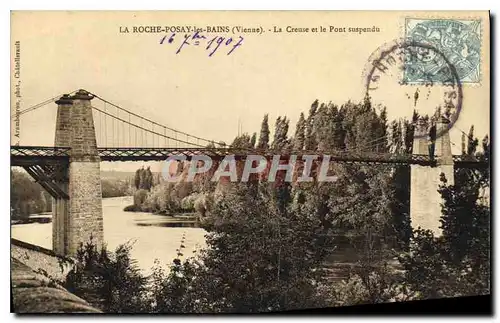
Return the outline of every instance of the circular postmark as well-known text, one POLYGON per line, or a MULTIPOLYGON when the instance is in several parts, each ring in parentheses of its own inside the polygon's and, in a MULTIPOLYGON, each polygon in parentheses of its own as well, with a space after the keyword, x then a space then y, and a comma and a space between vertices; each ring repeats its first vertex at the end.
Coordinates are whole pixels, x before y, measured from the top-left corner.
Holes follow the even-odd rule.
MULTIPOLYGON (((408 38, 402 40, 398 40, 385 44, 377 49, 370 57, 364 72, 365 76, 365 94, 371 98, 372 102, 386 107, 389 116, 396 118, 411 118, 415 110, 421 115, 435 116, 440 115, 445 117, 448 122, 447 126, 437 129, 436 137, 443 135, 452 127, 458 118, 462 107, 463 93, 459 75, 456 68, 445 54, 431 44, 423 43, 408 38)), ((425 134, 415 133, 416 139, 425 134)))

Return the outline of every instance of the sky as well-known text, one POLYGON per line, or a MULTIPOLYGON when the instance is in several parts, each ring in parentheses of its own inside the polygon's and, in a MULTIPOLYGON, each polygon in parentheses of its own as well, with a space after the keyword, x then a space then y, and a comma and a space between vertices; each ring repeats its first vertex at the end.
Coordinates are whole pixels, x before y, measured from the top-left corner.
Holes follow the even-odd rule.
MULTIPOLYGON (((434 19, 481 19, 481 79, 479 83, 463 85, 462 112, 450 133, 454 154, 459 153, 461 132, 474 125, 479 139, 489 132, 490 117, 489 78, 489 24, 487 12, 416 12, 374 12, 330 11, 286 12, 282 11, 198 12, 125 11, 119 12, 51 12, 27 12, 12 12, 11 19, 11 65, 14 72, 15 41, 20 41, 20 78, 12 77, 12 84, 20 80, 20 109, 25 109, 58 95, 78 89, 85 89, 125 108, 160 123, 197 136, 230 142, 238 133, 239 127, 244 132, 259 131, 263 115, 268 112, 271 126, 278 116, 286 115, 291 121, 289 135, 293 134, 300 112, 307 112, 314 99, 341 104, 349 100, 360 102, 365 94, 365 84, 372 57, 387 43, 404 36, 405 18, 434 19), (172 44, 160 39, 173 33, 133 33, 133 28, 141 26, 195 26, 199 28, 229 26, 230 32, 201 33, 209 37, 243 37, 243 42, 230 55, 226 54, 232 47, 222 45, 210 58, 204 46, 185 46, 176 54, 184 33, 178 31, 172 44), (376 28, 378 32, 357 33, 341 32, 344 27, 376 28), (286 32, 287 25, 293 28, 326 28, 328 32, 286 32), (263 28, 263 33, 230 33, 237 26, 248 28, 263 28), (274 27, 283 29, 281 33, 273 33, 274 27), (130 33, 123 33, 125 26, 130 33)), ((22 116, 20 124, 21 145, 54 145, 56 105, 52 103, 22 116)), ((389 119, 412 115, 412 105, 407 96, 413 89, 405 89, 389 79, 383 80, 390 85, 375 93, 374 103, 387 104, 389 119)), ((142 163, 101 163, 101 169, 134 170, 142 163)), ((420 110, 428 109, 433 99, 421 100, 420 110)), ((11 99, 11 111, 15 111, 16 99, 11 99)))

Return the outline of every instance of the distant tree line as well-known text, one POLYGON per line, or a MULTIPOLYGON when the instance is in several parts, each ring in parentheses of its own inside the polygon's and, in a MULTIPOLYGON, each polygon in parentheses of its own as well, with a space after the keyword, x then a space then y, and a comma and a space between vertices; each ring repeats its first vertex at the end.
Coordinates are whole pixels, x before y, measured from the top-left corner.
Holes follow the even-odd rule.
POLYGON ((36 214, 46 212, 50 212, 52 208, 52 199, 49 193, 44 190, 38 183, 34 182, 26 172, 16 169, 11 169, 11 217, 14 218, 25 217, 31 214, 36 214))
MULTIPOLYGON (((199 182, 186 182, 182 181, 174 183, 164 181, 159 173, 153 174, 148 166, 147 168, 142 167, 136 171, 134 183, 136 190, 134 193, 134 200, 133 205, 125 207, 124 211, 132 211, 151 212, 159 214, 167 214, 190 213, 197 211, 203 215, 209 202, 206 195, 202 190, 199 182)), ((186 170, 181 162, 178 171, 182 172, 186 170)))
MULTIPOLYGON (((46 212, 51 212, 52 206, 52 196, 30 177, 25 171, 18 169, 11 169, 11 214, 13 218, 25 217, 31 214, 36 214, 46 212)), ((130 182, 126 180, 112 179, 102 179, 101 181, 103 198, 125 196, 132 195, 133 193, 130 188, 130 182)))

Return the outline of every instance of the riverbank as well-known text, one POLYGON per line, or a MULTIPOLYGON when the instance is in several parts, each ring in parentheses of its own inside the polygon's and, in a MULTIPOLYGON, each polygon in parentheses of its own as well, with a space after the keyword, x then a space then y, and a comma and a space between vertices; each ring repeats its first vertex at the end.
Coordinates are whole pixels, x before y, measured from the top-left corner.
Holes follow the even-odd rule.
POLYGON ((123 211, 125 212, 129 212, 150 213, 156 215, 164 216, 179 219, 183 219, 188 220, 197 219, 199 216, 198 212, 186 211, 185 212, 181 211, 177 213, 155 212, 151 210, 145 209, 140 206, 134 205, 133 204, 125 207, 123 211))
POLYGON ((23 217, 19 217, 13 218, 11 220, 11 225, 21 224, 38 223, 51 223, 52 219, 52 213, 43 213, 39 214, 36 214, 23 217))
MULTIPOLYGON (((103 210, 104 239, 109 250, 114 250, 120 245, 126 243, 132 244, 131 257, 136 260, 139 267, 144 274, 150 274, 156 258, 163 267, 168 267, 177 256, 177 251, 184 236, 183 258, 193 256, 195 252, 206 246, 205 239, 206 231, 199 227, 195 221, 190 221, 180 218, 175 219, 171 217, 142 212, 126 212, 122 209, 127 205, 132 204, 132 197, 106 198, 102 200, 103 210)), ((13 238, 48 249, 52 249, 52 222, 44 223, 33 222, 25 224, 15 224, 11 226, 11 234, 13 238)))
POLYGON ((180 211, 175 213, 169 212, 170 213, 164 212, 156 212, 152 210, 133 204, 124 207, 123 211, 126 212, 131 212, 150 213, 156 215, 164 216, 173 218, 181 220, 183 219, 188 221, 191 220, 198 219, 200 214, 194 211, 180 211))
MULTIPOLYGON (((182 248, 182 258, 194 256, 196 252, 206 246, 205 236, 206 231, 199 227, 199 221, 188 215, 178 215, 174 216, 154 214, 143 212, 123 212, 124 206, 132 204, 132 196, 103 199, 103 211, 104 239, 109 250, 114 250, 120 245, 126 243, 132 243, 131 257, 136 260, 139 267, 144 274, 149 274, 157 259, 163 267, 168 268, 176 257, 182 240, 185 248, 182 248)), ((28 222, 22 224, 18 223, 11 226, 12 238, 48 249, 52 249, 52 226, 51 222, 38 221, 41 215, 31 216, 28 222)), ((347 277, 358 257, 358 251, 348 246, 348 241, 343 241, 336 252, 329 257, 326 266, 331 280, 340 280, 347 277)), ((43 214, 47 219, 51 220, 51 214, 43 214)))

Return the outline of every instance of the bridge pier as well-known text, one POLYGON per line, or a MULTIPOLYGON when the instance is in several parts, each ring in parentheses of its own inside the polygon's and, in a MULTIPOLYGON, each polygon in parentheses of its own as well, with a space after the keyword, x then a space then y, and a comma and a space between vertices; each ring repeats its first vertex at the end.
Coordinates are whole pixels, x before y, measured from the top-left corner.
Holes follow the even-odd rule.
MULTIPOLYGON (((54 196, 52 206, 52 237, 53 251, 60 255, 68 255, 68 243, 69 225, 69 199, 59 196, 54 196)), ((69 96, 65 95, 55 102, 58 106, 56 123, 55 144, 56 147, 70 147, 71 112, 72 102, 71 98, 69 96)), ((61 170, 63 174, 56 183, 64 192, 68 192, 69 179, 68 168, 65 168, 61 170)))
MULTIPOLYGON (((413 229, 421 228, 431 230, 435 236, 440 236, 442 232, 440 223, 442 198, 438 191, 440 180, 440 174, 444 174, 449 185, 454 184, 454 167, 449 134, 447 131, 435 141, 434 153, 437 163, 436 167, 432 167, 419 165, 411 165, 410 211, 411 225, 413 229)), ((413 144, 413 154, 418 154, 429 155, 429 140, 427 139, 428 129, 421 119, 415 127, 415 138, 413 144)), ((439 133, 448 126, 449 122, 446 118, 440 117, 436 123, 436 133, 439 133)))
POLYGON ((90 99, 94 98, 85 91, 81 90, 72 96, 63 96, 57 101, 58 107, 55 142, 55 146, 72 148, 68 167, 62 171, 62 175, 58 179, 57 183, 67 194, 69 198, 54 197, 53 208, 53 250, 59 255, 75 255, 80 243, 85 243, 91 240, 100 248, 103 244, 103 238, 102 199, 100 173, 100 159, 98 154, 90 99))

